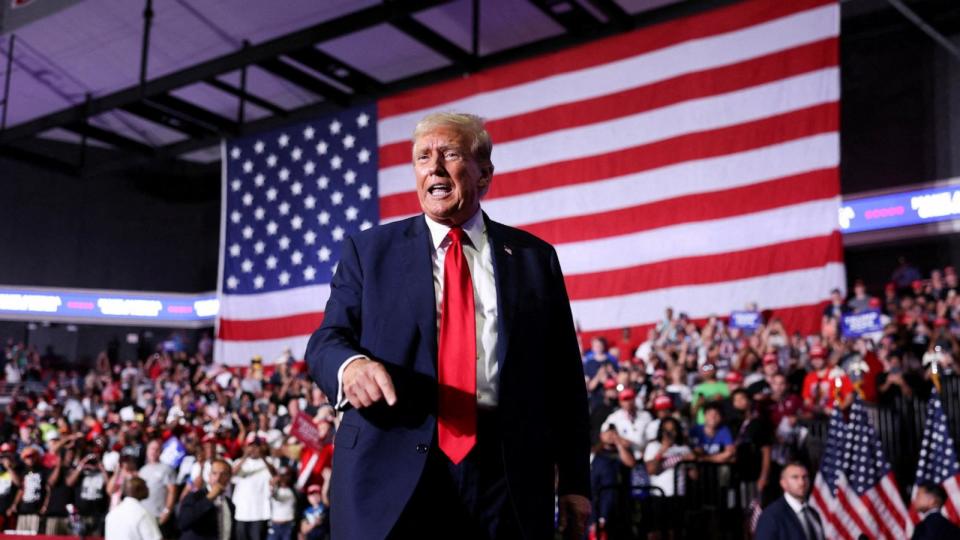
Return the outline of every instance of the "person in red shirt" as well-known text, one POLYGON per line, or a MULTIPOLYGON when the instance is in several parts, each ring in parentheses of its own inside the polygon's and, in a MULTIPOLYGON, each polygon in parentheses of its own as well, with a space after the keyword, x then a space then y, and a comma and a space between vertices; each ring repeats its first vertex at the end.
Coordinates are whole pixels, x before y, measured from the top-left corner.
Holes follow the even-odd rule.
POLYGON ((810 350, 810 357, 811 371, 807 373, 803 383, 802 394, 805 406, 817 413, 830 411, 834 406, 836 398, 836 389, 839 380, 840 395, 839 396, 841 408, 846 408, 853 400, 853 386, 848 376, 836 366, 835 358, 829 357, 825 348, 816 344, 810 350))

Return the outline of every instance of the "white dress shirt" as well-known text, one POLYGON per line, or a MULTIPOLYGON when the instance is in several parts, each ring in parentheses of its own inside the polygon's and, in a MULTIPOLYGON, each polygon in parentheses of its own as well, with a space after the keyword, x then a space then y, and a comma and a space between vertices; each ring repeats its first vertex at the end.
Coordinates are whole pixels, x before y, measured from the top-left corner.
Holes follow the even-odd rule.
POLYGON ((138 500, 132 497, 125 497, 117 506, 106 515, 105 524, 105 540, 161 540, 162 536, 159 530, 156 520, 142 505, 138 500))
MULTIPOLYGON (((497 329, 498 315, 497 294, 493 263, 492 248, 488 238, 482 211, 478 211, 461 226, 469 241, 464 243, 464 254, 470 271, 473 284, 476 322, 477 374, 477 404, 485 407, 496 407, 498 398, 499 370, 496 352, 498 337, 497 329)), ((438 332, 443 294, 444 260, 451 239, 447 238, 450 227, 436 222, 424 215, 432 242, 433 281, 434 285, 438 332)), ((347 402, 343 396, 342 381, 343 371, 349 363, 363 355, 347 358, 338 371, 338 390, 337 403, 339 409, 347 402)))

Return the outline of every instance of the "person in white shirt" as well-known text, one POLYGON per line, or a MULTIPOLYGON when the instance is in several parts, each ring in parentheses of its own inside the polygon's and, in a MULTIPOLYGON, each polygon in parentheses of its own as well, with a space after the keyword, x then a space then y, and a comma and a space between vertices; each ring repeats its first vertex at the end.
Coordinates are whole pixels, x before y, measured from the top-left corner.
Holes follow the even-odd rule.
POLYGON ((234 517, 235 523, 234 540, 261 540, 265 537, 271 515, 270 501, 271 493, 271 481, 277 471, 265 456, 266 444, 262 439, 255 438, 249 441, 244 454, 233 466, 233 478, 234 488, 232 498, 236 511, 234 517))
POLYGON ((272 481, 273 487, 270 499, 271 517, 267 540, 292 540, 294 531, 296 507, 296 495, 292 488, 293 482, 292 472, 284 467, 272 481))
POLYGON ((162 536, 156 521, 152 514, 146 510, 140 502, 148 497, 148 489, 144 480, 138 477, 132 477, 125 482, 123 490, 124 500, 106 515, 105 528, 105 540, 161 540, 162 536))
POLYGON ((613 425, 620 437, 628 441, 635 458, 641 458, 647 441, 645 435, 645 428, 653 419, 649 412, 638 407, 635 400, 636 394, 632 388, 625 388, 619 392, 618 397, 620 408, 611 413, 604 422, 603 426, 613 425))

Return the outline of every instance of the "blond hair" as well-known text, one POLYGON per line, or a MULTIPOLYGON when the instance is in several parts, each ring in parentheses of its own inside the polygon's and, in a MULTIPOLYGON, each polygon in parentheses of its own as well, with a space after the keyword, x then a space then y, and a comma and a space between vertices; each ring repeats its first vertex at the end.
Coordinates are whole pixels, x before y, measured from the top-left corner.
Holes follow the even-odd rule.
POLYGON ((472 157, 478 161, 482 167, 491 166, 492 141, 489 134, 485 128, 483 118, 474 114, 451 112, 438 112, 428 114, 418 122, 414 130, 412 139, 414 143, 421 136, 438 127, 450 127, 467 138, 470 144, 470 150, 472 157))

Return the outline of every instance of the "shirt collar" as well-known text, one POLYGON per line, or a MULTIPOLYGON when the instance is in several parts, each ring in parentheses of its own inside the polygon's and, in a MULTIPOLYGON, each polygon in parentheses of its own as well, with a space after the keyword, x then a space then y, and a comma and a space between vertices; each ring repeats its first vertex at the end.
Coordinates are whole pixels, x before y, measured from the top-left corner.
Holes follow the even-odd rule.
MULTIPOLYGON (((485 233, 485 224, 483 218, 482 212, 479 208, 474 215, 463 223, 461 226, 473 246, 481 246, 482 235, 485 233)), ((434 249, 438 249, 441 245, 446 237, 451 227, 435 222, 424 214, 424 218, 430 232, 434 249)))
POLYGON ((787 503, 794 512, 797 513, 801 512, 805 502, 794 497, 788 493, 784 493, 784 497, 787 503))

